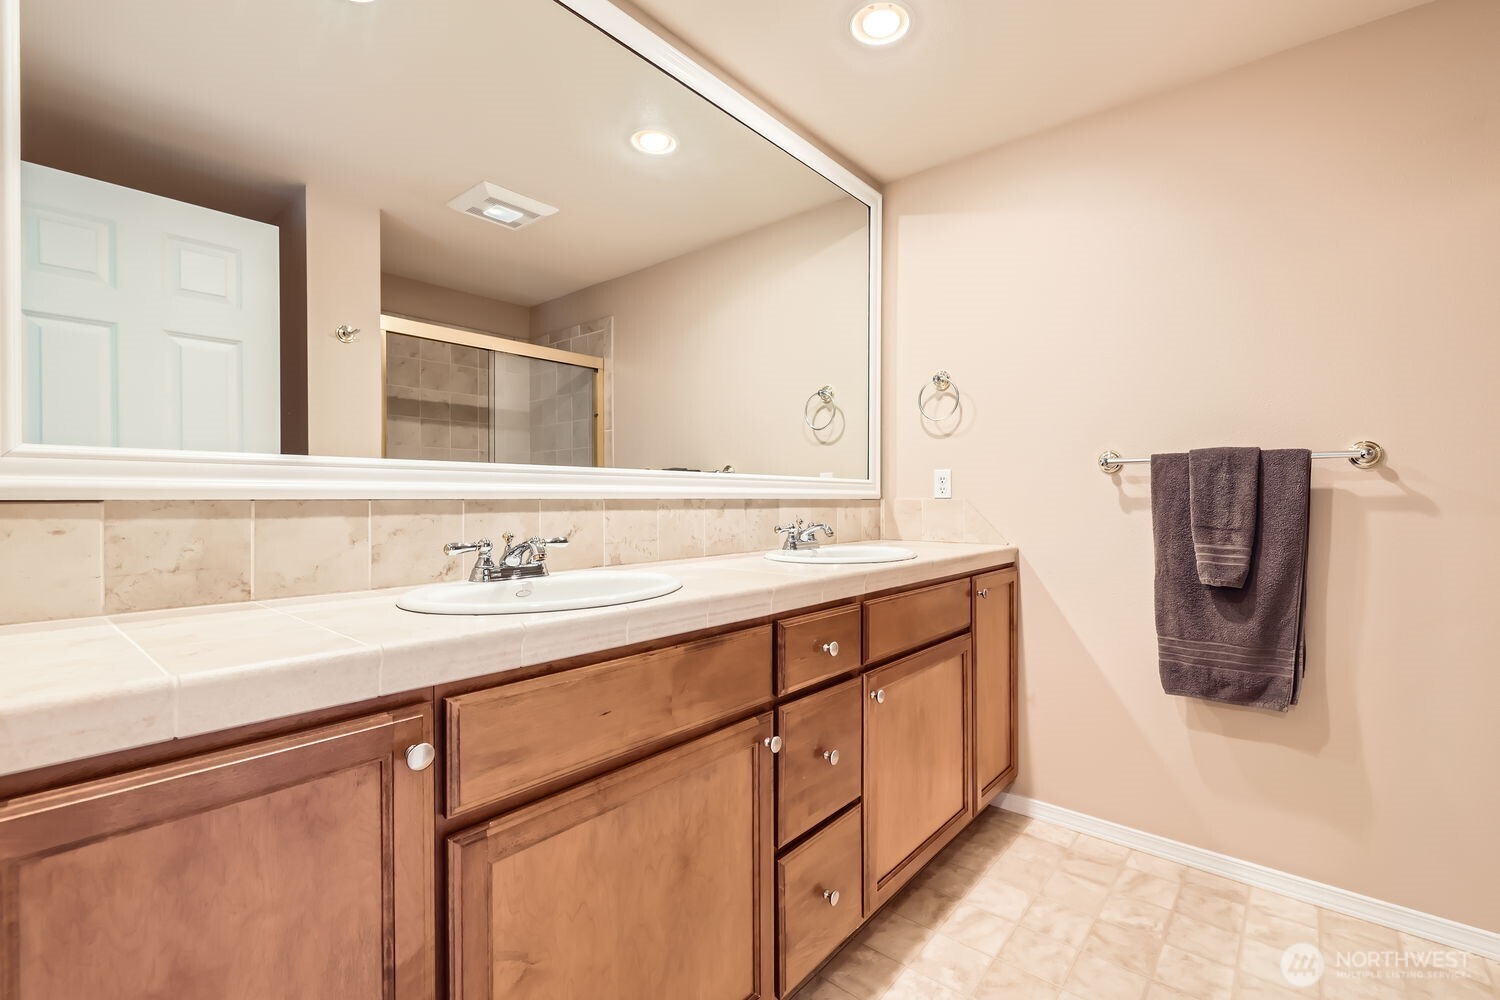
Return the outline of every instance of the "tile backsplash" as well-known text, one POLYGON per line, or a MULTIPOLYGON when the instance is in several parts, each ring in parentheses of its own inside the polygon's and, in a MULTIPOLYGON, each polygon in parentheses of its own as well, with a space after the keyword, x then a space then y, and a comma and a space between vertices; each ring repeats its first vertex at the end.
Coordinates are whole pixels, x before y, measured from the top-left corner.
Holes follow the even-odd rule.
POLYGON ((326 500, 172 501, 0 502, 0 624, 4 624, 411 585, 462 578, 469 561, 443 555, 444 543, 481 537, 569 536, 570 545, 553 549, 548 559, 557 570, 755 551, 776 546, 775 525, 799 517, 834 524, 841 542, 881 537, 881 506, 878 500, 807 503, 768 501, 593 501, 326 500))

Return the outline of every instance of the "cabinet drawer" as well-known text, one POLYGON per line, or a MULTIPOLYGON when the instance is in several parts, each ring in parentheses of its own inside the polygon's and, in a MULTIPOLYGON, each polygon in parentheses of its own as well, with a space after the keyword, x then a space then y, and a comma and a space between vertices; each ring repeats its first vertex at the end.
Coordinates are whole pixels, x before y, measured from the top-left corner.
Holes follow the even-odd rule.
POLYGON ((859 927, 862 918, 861 845, 861 812, 858 805, 777 863, 781 942, 779 946, 781 995, 785 996, 859 927))
POLYGON ((446 699, 449 754, 447 805, 450 815, 484 804, 500 801, 592 768, 612 758, 763 705, 771 699, 771 626, 763 626, 446 699))
POLYGON ((778 686, 780 693, 792 692, 842 672, 857 668, 861 661, 861 609, 857 605, 820 612, 777 623, 777 638, 779 659, 778 686))
POLYGON ((866 602, 864 612, 864 645, 865 663, 878 662, 966 630, 970 623, 970 581, 963 579, 866 602))
POLYGON ((804 697, 777 709, 777 732, 782 738, 782 748, 777 757, 778 785, 778 844, 786 844, 859 797, 862 771, 862 687, 858 678, 826 691, 804 697))

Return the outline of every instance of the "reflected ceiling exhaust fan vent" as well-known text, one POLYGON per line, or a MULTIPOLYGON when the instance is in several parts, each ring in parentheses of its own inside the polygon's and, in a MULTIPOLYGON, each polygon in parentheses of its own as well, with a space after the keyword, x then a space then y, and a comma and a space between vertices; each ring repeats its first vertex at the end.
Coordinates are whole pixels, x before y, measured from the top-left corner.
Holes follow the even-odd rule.
POLYGON ((513 230, 519 230, 557 212, 557 208, 488 182, 481 182, 448 203, 455 210, 482 220, 513 230))

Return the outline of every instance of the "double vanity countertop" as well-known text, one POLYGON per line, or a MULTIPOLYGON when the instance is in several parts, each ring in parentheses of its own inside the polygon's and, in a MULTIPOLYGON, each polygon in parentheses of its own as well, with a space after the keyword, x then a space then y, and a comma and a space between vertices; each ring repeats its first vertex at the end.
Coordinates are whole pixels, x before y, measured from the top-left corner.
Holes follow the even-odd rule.
POLYGON ((682 589, 661 598, 604 608, 513 615, 461 616, 419 614, 398 609, 395 602, 410 587, 0 627, 0 775, 361 701, 763 617, 1014 562, 1016 549, 997 545, 899 541, 917 558, 894 563, 815 566, 773 562, 756 553, 616 567, 659 570, 682 580, 682 589))

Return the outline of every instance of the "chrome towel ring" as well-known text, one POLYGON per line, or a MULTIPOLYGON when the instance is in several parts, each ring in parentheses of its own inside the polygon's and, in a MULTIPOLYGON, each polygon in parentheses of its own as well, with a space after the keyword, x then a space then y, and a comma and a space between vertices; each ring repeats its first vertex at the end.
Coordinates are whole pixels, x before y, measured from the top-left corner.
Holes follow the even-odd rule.
POLYGON ((837 417, 837 408, 833 405, 834 397, 834 389, 829 385, 824 385, 809 396, 804 404, 804 423, 812 430, 816 432, 828 429, 833 423, 837 417), (814 423, 814 419, 820 411, 825 409, 829 410, 828 418, 821 424, 814 423), (821 400, 819 404, 809 412, 808 406, 815 399, 821 400))
POLYGON ((939 422, 953 417, 961 407, 961 394, 957 385, 947 370, 939 370, 930 378, 930 385, 935 387, 934 400, 950 390, 953 398, 953 405, 947 413, 940 414, 929 412, 925 405, 924 396, 929 383, 925 383, 919 388, 918 405, 921 416, 928 421, 939 422))

